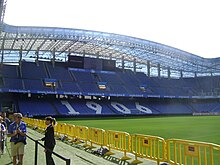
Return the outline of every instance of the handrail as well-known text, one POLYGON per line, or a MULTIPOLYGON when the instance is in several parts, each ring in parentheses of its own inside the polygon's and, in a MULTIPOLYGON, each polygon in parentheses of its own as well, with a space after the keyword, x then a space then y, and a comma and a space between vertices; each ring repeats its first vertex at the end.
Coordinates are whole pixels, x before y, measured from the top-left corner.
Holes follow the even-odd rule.
POLYGON ((37 161, 38 149, 38 144, 42 147, 44 148, 59 158, 65 161, 66 163, 66 165, 70 165, 70 159, 68 158, 66 158, 53 151, 52 151, 46 147, 37 140, 36 140, 31 137, 27 135, 26 135, 29 139, 35 142, 35 161, 34 165, 37 165, 37 161))

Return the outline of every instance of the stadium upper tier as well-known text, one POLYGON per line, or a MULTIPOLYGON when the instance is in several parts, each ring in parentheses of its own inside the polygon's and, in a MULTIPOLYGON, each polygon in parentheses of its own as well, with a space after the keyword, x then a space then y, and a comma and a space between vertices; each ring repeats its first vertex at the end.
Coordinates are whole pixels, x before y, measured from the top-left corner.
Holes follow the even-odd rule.
POLYGON ((145 72, 149 75, 167 77, 184 77, 199 75, 205 76, 210 75, 219 75, 220 69, 220 58, 210 59, 206 59, 178 49, 154 42, 142 39, 121 35, 94 31, 75 29, 44 27, 35 27, 13 26, 2 23, 1 26, 0 39, 1 61, 2 63, 17 62, 22 59, 34 61, 37 58, 41 59, 66 61, 69 54, 70 55, 75 55, 93 57, 105 59, 111 59, 116 60, 117 67, 122 68, 131 68, 135 71, 140 71, 145 72))
POLYGON ((122 70, 110 71, 89 69, 75 68, 68 67, 62 62, 56 62, 53 66, 53 63, 40 61, 36 62, 30 62, 22 61, 19 66, 15 65, 10 65, 2 64, 0 72, 0 92, 21 93, 53 94, 69 95, 102 96, 138 97, 169 98, 219 98, 220 94, 220 89, 219 84, 220 80, 220 76, 204 77, 191 78, 173 79, 153 77, 149 77, 141 72, 133 72, 130 70, 122 70))

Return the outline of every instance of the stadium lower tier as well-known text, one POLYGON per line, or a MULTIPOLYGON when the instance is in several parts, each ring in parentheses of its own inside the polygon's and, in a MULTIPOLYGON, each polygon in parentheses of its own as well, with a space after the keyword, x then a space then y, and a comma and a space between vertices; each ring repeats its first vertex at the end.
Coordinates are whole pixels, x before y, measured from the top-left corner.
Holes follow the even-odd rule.
POLYGON ((78 116, 101 115, 123 115, 181 115, 190 115, 194 113, 220 113, 220 106, 219 101, 215 100, 205 100, 207 101, 202 100, 194 102, 188 100, 176 99, 149 99, 131 100, 127 99, 119 100, 97 100, 75 99, 19 99, 14 101, 16 111, 20 112, 24 115, 37 116, 56 115, 63 116, 78 116))

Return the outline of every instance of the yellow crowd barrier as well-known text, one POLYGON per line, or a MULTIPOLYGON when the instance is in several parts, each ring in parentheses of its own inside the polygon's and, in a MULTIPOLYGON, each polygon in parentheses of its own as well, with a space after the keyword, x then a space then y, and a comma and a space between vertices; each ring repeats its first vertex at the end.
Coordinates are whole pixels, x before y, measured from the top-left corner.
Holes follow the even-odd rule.
POLYGON ((23 117, 22 119, 26 124, 30 124, 30 123, 32 119, 30 118, 23 117))
MULTIPOLYGON (((96 144, 100 146, 107 146, 109 150, 105 155, 113 155, 112 149, 124 152, 124 156, 120 160, 127 160, 132 159, 127 156, 127 151, 135 155, 135 159, 132 163, 134 164, 143 163, 137 159, 139 158, 144 158, 153 160, 157 161, 157 164, 159 165, 159 163, 165 161, 172 165, 220 165, 220 145, 209 143, 191 141, 187 140, 171 139, 165 140, 161 137, 145 135, 138 134, 130 135, 129 133, 117 131, 108 130, 106 131, 102 129, 96 128, 90 128, 83 126, 77 126, 68 124, 58 123, 55 127, 55 132, 61 135, 67 135, 71 139, 78 142, 84 141, 86 147, 93 147, 93 144, 96 144), (90 145, 87 143, 90 142, 90 145)), ((28 125, 32 126, 36 126, 41 129, 45 131, 46 125, 44 120, 28 118, 24 117, 23 119, 28 125)))
POLYGON ((46 125, 44 120, 29 118, 23 117, 22 120, 27 124, 31 126, 37 126, 39 129, 44 130, 46 129, 46 125))
POLYGON ((30 124, 33 126, 37 126, 38 128, 38 119, 34 119, 30 121, 30 124))
POLYGON ((102 146, 104 145, 105 134, 105 130, 97 128, 89 128, 88 133, 88 139, 91 145, 89 146, 92 147, 93 147, 93 144, 96 144, 102 146))
POLYGON ((31 125, 31 120, 33 119, 24 117, 22 119, 25 123, 29 125, 30 123, 31 125))
POLYGON ((144 135, 138 134, 134 134, 136 135, 131 135, 131 151, 135 156, 135 160, 131 163, 136 164, 142 163, 142 161, 140 161, 139 162, 138 157, 145 158, 157 161, 157 165, 161 164, 159 163, 166 160, 166 143, 164 139, 160 137, 154 136, 144 135))
POLYGON ((45 130, 46 128, 45 120, 38 120, 39 124, 38 126, 41 130, 45 130))
POLYGON ((85 141, 85 146, 84 144, 85 147, 90 145, 87 144, 88 140, 88 127, 84 126, 75 126, 75 130, 76 136, 75 134, 78 143, 79 141, 80 143, 80 139, 81 140, 85 141))
POLYGON ((55 131, 57 135, 58 136, 62 135, 66 135, 66 124, 64 123, 57 123, 55 127, 55 131))
POLYGON ((35 123, 37 125, 34 125, 41 129, 40 124, 41 124, 41 120, 37 119, 36 118, 35 123))
POLYGON ((188 165, 219 165, 220 163, 220 145, 218 145, 210 143, 198 142, 185 140, 173 139, 168 139, 167 142, 167 160, 170 164, 175 165, 183 165, 181 164, 188 165))
POLYGON ((67 124, 66 125, 66 134, 68 138, 72 141, 76 138, 76 136, 75 125, 67 124))
POLYGON ((111 149, 113 149, 117 150, 122 151, 124 152, 124 156, 120 159, 123 160, 127 160, 132 159, 126 155, 128 151, 129 153, 130 151, 130 134, 125 132, 116 131, 108 130, 107 132, 106 130, 105 141, 105 145, 109 148, 109 152, 106 153, 106 155, 112 155, 115 153, 111 152, 111 149))

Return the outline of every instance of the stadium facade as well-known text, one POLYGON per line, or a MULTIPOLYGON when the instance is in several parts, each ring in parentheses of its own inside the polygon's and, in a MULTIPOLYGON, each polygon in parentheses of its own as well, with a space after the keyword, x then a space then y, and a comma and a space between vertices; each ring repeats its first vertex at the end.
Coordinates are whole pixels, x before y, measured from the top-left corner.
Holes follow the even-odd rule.
POLYGON ((142 39, 116 34, 95 31, 76 29, 49 27, 38 27, 16 26, 9 25, 4 23, 4 15, 7 1, 1 0, 0 9, 1 14, 0 19, 0 51, 1 71, 0 76, 1 108, 8 107, 24 113, 31 113, 30 110, 33 109, 33 115, 40 115, 39 108, 46 108, 43 115, 52 114, 66 115, 91 114, 101 114, 101 108, 105 114, 191 114, 194 112, 218 112, 220 92, 220 58, 208 59, 162 44, 142 39), (85 101, 87 97, 97 100, 85 101), (38 105, 35 111, 33 105, 38 105), (208 107, 204 110, 201 110, 202 107, 208 107), (168 109, 166 105, 170 105, 168 109))

